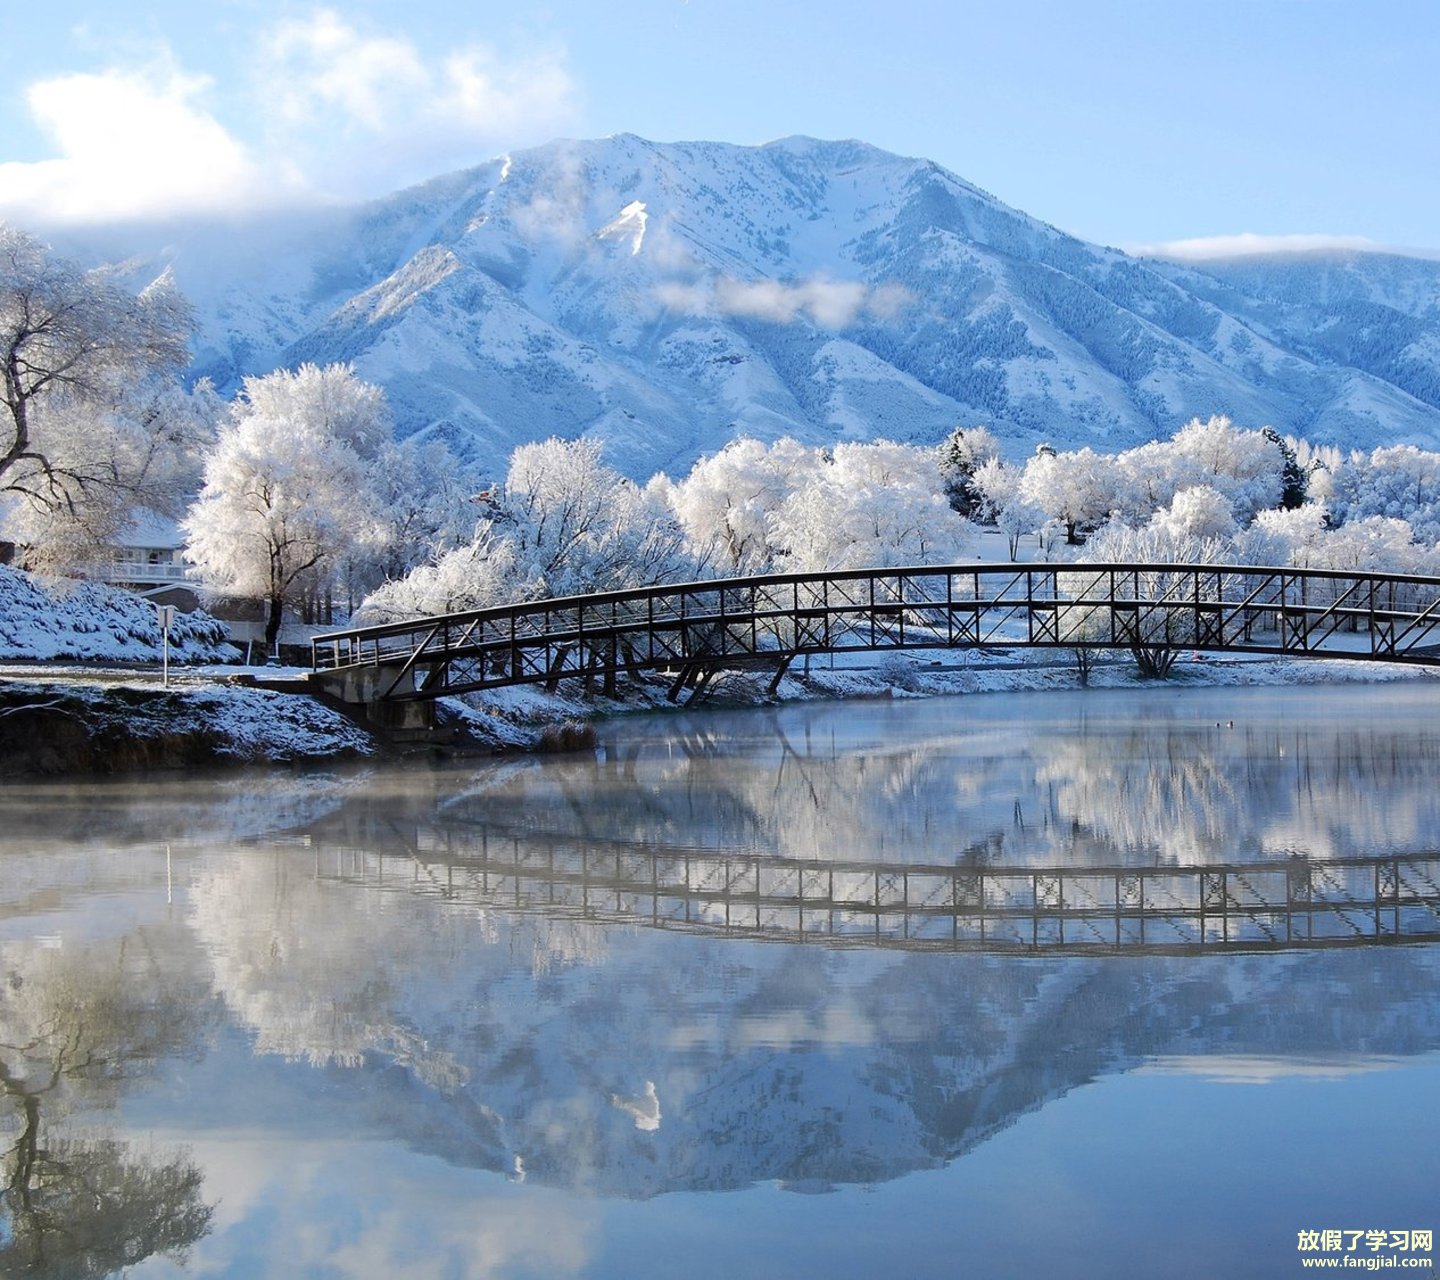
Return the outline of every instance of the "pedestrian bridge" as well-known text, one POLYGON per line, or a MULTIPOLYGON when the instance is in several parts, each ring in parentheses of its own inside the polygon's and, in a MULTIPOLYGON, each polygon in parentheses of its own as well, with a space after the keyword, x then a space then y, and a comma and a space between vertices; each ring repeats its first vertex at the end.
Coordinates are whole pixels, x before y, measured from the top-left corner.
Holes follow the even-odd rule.
POLYGON ((772 691, 797 655, 992 647, 1132 652, 1146 672, 1163 675, 1180 650, 1440 665, 1440 577, 1273 567, 1160 564, 972 564, 766 575, 658 586, 509 605, 321 634, 312 643, 313 682, 348 702, 371 704, 429 699, 478 690, 579 679, 612 693, 619 675, 668 672, 672 701, 704 691, 719 670, 748 667, 769 671, 772 691))

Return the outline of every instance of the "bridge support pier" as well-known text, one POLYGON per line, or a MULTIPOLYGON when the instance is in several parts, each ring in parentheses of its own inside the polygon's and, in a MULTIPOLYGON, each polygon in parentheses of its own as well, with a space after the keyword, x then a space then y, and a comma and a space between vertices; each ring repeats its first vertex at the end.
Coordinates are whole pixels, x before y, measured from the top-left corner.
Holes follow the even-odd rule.
POLYGON ((410 734, 425 735, 435 728, 435 703, 431 700, 419 700, 399 702, 381 699, 365 703, 365 716, 368 724, 388 735, 403 736, 410 734))
POLYGON ((358 718, 362 707, 366 725, 388 734, 427 733, 435 726, 434 701, 429 699, 395 701, 393 695, 402 688, 410 690, 414 688, 413 671, 405 670, 397 663, 355 668, 329 673, 311 673, 310 681, 315 691, 327 699, 344 704, 358 718))

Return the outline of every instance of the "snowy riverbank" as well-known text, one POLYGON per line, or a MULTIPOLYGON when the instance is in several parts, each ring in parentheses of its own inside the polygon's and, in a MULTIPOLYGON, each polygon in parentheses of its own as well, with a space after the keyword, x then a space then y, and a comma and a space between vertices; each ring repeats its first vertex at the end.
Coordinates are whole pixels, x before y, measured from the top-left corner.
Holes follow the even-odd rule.
MULTIPOLYGON (((0 663, 0 733, 0 778, 334 760, 379 754, 393 747, 344 713, 312 696, 255 687, 255 680, 304 677, 301 669, 239 667, 218 623, 203 616, 181 616, 171 638, 172 678, 167 689, 160 680, 160 633, 152 606, 132 595, 91 584, 53 583, 0 567, 0 663)), ((819 698, 932 696, 1077 687, 1080 675, 1069 653, 998 649, 987 652, 938 650, 821 656, 796 664, 770 695, 768 672, 723 672, 710 689, 709 702, 728 706, 819 698)), ((464 751, 528 751, 582 747, 592 738, 585 722, 620 713, 669 710, 666 677, 623 682, 618 700, 527 686, 441 701, 436 712, 441 726, 430 745, 464 751)), ((1423 669, 1368 662, 1185 656, 1171 674, 1176 683, 1224 686, 1369 682, 1436 678, 1423 669)), ((1092 688, 1143 685, 1133 662, 1120 655, 1096 659, 1087 677, 1092 688)))
MULTIPOLYGON (((175 670, 170 688, 163 688, 158 673, 54 664, 0 666, 0 778, 343 760, 381 754, 392 747, 338 710, 310 696, 251 687, 245 679, 303 673, 266 668, 201 667, 175 670)), ((1079 682, 1074 662, 1040 657, 935 655, 927 652, 891 655, 876 662, 874 654, 813 661, 808 674, 801 667, 782 681, 773 700, 766 689, 769 677, 745 672, 724 673, 712 686, 711 703, 729 706, 823 698, 925 697, 1075 688, 1079 682)), ((664 680, 626 685, 622 699, 609 699, 524 687, 440 702, 435 746, 479 753, 571 749, 589 741, 584 722, 610 715, 671 709, 664 680)), ((1171 682, 1191 686, 1259 686, 1382 682, 1440 678, 1434 671, 1391 664, 1283 659, 1191 660, 1177 663, 1171 682)), ((1088 676, 1091 688, 1144 687, 1131 661, 1098 661, 1088 676)))
POLYGON ((308 698, 214 682, 194 682, 166 689, 159 682, 67 675, 38 679, 0 678, 0 776, 84 774, 202 767, 242 763, 277 763, 350 758, 372 754, 376 748, 371 736, 340 713, 308 698))

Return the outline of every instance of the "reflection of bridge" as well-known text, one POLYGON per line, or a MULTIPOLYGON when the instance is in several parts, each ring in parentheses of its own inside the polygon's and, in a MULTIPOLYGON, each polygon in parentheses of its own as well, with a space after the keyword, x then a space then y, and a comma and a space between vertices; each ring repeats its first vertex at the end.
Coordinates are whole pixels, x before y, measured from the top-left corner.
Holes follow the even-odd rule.
POLYGON ((1322 860, 1298 856, 1265 862, 1190 866, 1014 867, 813 861, 757 854, 711 852, 486 834, 470 836, 442 851, 391 852, 346 846, 317 849, 317 876, 426 895, 476 908, 536 912, 576 919, 760 940, 917 950, 1011 952, 1176 953, 1302 949, 1440 939, 1440 852, 1322 860))
POLYGON ((1239 566, 1045 564, 899 568, 765 576, 655 587, 506 606, 321 635, 313 645, 314 678, 331 691, 356 702, 415 699, 528 683, 556 684, 567 677, 612 684, 620 673, 671 671, 673 700, 687 687, 700 690, 722 668, 760 664, 772 673, 772 689, 795 656, 819 653, 1012 645, 1088 650, 1120 647, 1153 659, 1181 647, 1214 651, 1361 659, 1440 665, 1440 577, 1239 566))

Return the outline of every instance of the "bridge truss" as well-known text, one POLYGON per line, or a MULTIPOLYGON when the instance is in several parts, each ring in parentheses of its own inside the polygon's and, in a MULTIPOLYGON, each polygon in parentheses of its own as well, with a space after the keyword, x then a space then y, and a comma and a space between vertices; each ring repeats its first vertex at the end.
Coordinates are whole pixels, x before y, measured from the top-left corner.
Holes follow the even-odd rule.
POLYGON ((420 894, 473 909, 539 912, 575 919, 756 940, 904 950, 1185 954, 1214 951, 1269 951, 1440 940, 1440 854, 1428 852, 1365 858, 1313 859, 1299 856, 1248 863, 1174 866, 1008 867, 988 865, 906 865, 887 862, 801 860, 771 855, 619 845, 497 833, 466 838, 448 850, 404 851, 316 847, 316 877, 420 894))
POLYGON ((672 675, 671 697, 702 688, 722 669, 757 665, 772 672, 772 688, 797 655, 911 649, 962 649, 986 646, 1127 650, 1161 664, 1178 649, 1440 664, 1440 577, 1269 567, 1159 564, 1011 564, 869 569, 827 573, 770 575, 644 588, 499 607, 329 633, 316 638, 311 651, 315 678, 330 691, 355 702, 421 699, 529 683, 551 686, 573 677, 612 688, 622 674, 665 671, 672 675))

